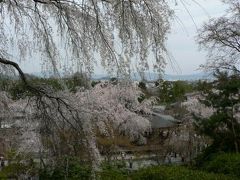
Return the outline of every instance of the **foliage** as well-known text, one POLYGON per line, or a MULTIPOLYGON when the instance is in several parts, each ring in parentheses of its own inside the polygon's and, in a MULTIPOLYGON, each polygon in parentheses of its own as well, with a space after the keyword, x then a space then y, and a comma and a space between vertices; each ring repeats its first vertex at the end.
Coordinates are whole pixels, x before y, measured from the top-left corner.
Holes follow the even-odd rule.
POLYGON ((206 82, 208 81, 202 81, 201 80, 197 81, 197 82, 194 86, 194 90, 197 91, 204 92, 205 93, 209 91, 211 88, 212 90, 212 83, 206 82))
MULTIPOLYGON (((35 101, 31 101, 26 109, 33 114, 25 114, 32 119, 32 124, 34 126, 34 136, 28 138, 32 139, 35 135, 42 146, 48 150, 55 156, 74 155, 82 158, 83 159, 92 159, 94 163, 98 163, 100 160, 99 154, 101 138, 105 138, 110 141, 105 142, 105 150, 107 150, 112 146, 108 143, 115 143, 116 146, 120 146, 124 144, 121 139, 126 139, 130 142, 135 142, 138 144, 142 144, 146 143, 145 132, 150 131, 150 123, 148 119, 142 116, 151 113, 151 107, 155 100, 145 100, 139 104, 138 97, 141 93, 139 89, 128 83, 114 85, 110 83, 101 83, 90 89, 80 89, 75 93, 67 91, 61 91, 55 92, 68 103, 57 102, 52 100, 42 98, 43 104, 35 104, 35 101)), ((22 102, 19 100, 14 103, 19 103, 20 107, 22 102)), ((27 102, 27 99, 22 100, 27 102)), ((35 140, 32 142, 39 142, 35 140)))
POLYGON ((111 77, 113 78, 110 78, 109 82, 114 85, 117 85, 119 83, 119 79, 115 77, 111 77))
POLYGON ((77 92, 78 88, 82 87, 85 88, 89 88, 90 84, 90 80, 86 74, 82 73, 75 73, 74 75, 69 78, 64 78, 64 80, 63 80, 66 84, 67 88, 72 92, 77 92))
POLYGON ((209 173, 203 172, 204 171, 191 170, 185 167, 177 166, 160 166, 158 167, 151 167, 143 169, 141 169, 132 174, 131 177, 132 180, 140 180, 138 179, 145 180, 168 180, 172 179, 183 180, 187 179, 191 180, 203 180, 201 179, 208 180, 232 180, 236 178, 225 176, 225 175, 209 173))
POLYGON ((4 92, 1 97, 4 101, 0 103, 1 108, 0 110, 3 115, 4 112, 11 122, 8 121, 12 127, 16 128, 16 133, 20 134, 12 144, 16 145, 17 151, 36 152, 43 149, 52 155, 50 156, 57 159, 67 155, 71 156, 73 155, 85 160, 90 159, 95 163, 100 162, 99 151, 99 142, 100 138, 110 140, 103 146, 111 147, 110 143, 115 143, 115 146, 126 146, 125 139, 127 139, 129 144, 132 143, 142 144, 146 143, 145 132, 149 132, 151 127, 149 120, 143 116, 151 113, 151 109, 154 99, 146 100, 139 103, 138 98, 142 93, 138 88, 129 83, 120 84, 101 83, 90 89, 80 89, 75 93, 68 91, 56 91, 49 95, 52 99, 42 97, 37 101, 34 100, 34 96, 29 99, 24 97, 20 99, 13 100, 4 92), (22 117, 17 121, 13 118, 17 117, 22 117), (54 99, 55 95, 62 98, 54 99))
POLYGON ((1 172, 0 173, 0 177, 3 178, 1 177, 5 178, 3 177, 12 178, 17 178, 21 176, 22 174, 22 176, 27 174, 29 176, 33 176, 38 174, 36 173, 38 173, 36 169, 33 169, 32 165, 20 162, 15 162, 13 163, 12 163, 3 168, 1 172))
MULTIPOLYGON (((17 63, 21 60, 41 60, 43 69, 58 75, 58 69, 76 72, 84 69, 90 75, 99 59, 101 65, 113 74, 129 74, 133 58, 141 71, 149 68, 148 61, 149 50, 154 52, 155 57, 154 68, 161 72, 165 66, 165 57, 167 53, 165 45, 166 37, 170 27, 169 20, 172 13, 166 1, 144 0, 135 1, 129 0, 88 0, 84 1, 74 0, 17 0, 0 0, 0 23, 4 26, 0 26, 0 72, 8 73, 17 70, 23 83, 16 84, 10 91, 19 108, 27 120, 31 119, 35 122, 27 121, 30 128, 34 127, 33 133, 39 132, 41 136, 37 138, 49 143, 44 144, 46 149, 51 149, 51 155, 61 156, 72 154, 83 154, 83 150, 88 153, 90 159, 99 159, 95 136, 98 130, 106 136, 111 136, 112 129, 117 129, 121 134, 141 143, 145 143, 144 132, 150 130, 150 123, 142 115, 150 112, 151 103, 144 101, 140 103, 137 100, 138 96, 134 88, 123 87, 118 89, 119 85, 108 87, 102 84, 84 92, 76 86, 80 83, 78 77, 67 83, 71 91, 65 92, 62 84, 52 80, 49 86, 42 85, 41 80, 29 80, 17 63), (115 46, 116 42, 119 45, 120 49, 115 46)), ((32 134, 26 131, 28 136, 32 134)))
POLYGON ((21 176, 34 176, 38 174, 38 169, 37 165, 33 160, 29 154, 17 154, 17 152, 15 151, 11 151, 7 153, 8 162, 9 164, 4 167, 0 172, 0 178, 18 178, 21 176))
POLYGON ((238 152, 240 145, 240 123, 238 115, 239 113, 239 101, 240 79, 240 75, 236 73, 228 75, 228 73, 224 72, 217 71, 215 75, 218 79, 214 84, 212 89, 206 94, 204 100, 200 101, 210 108, 214 108, 215 110, 211 116, 204 118, 195 114, 196 122, 196 127, 198 131, 204 135, 208 136, 214 140, 212 145, 217 151, 221 150, 226 152, 229 151, 234 151, 238 152))
POLYGON ((121 163, 116 164, 112 165, 114 164, 104 163, 102 164, 101 169, 98 173, 97 171, 97 177, 102 180, 110 180, 114 179, 119 180, 124 180, 128 178, 128 174, 125 168, 125 164, 123 162, 121 163))
POLYGON ((240 166, 240 154, 231 154, 219 153, 211 156, 211 158, 207 161, 204 162, 201 168, 202 169, 210 172, 226 174, 240 177, 240 170, 239 172, 240 166))
POLYGON ((91 175, 92 171, 91 166, 75 157, 64 157, 66 158, 58 159, 58 160, 55 166, 48 166, 43 169, 40 170, 39 179, 46 180, 53 180, 57 179, 59 180, 68 179, 77 180, 81 179, 86 180, 91 179, 91 175))
POLYGON ((192 92, 193 88, 193 84, 188 83, 190 82, 182 81, 165 81, 161 80, 156 84, 158 85, 159 93, 159 97, 161 102, 170 103, 172 103, 178 101, 184 100, 184 95, 188 92, 192 92))
POLYGON ((98 84, 102 82, 99 81, 93 80, 91 82, 91 86, 94 87, 98 84))
POLYGON ((142 90, 141 91, 144 93, 140 95, 138 99, 138 100, 140 103, 146 99, 151 97, 152 95, 151 94, 148 90, 145 82, 141 81, 138 83, 138 87, 142 90))
MULTIPOLYGON (((63 85, 61 84, 60 80, 53 78, 44 79, 46 78, 39 78, 35 77, 30 79, 29 78, 29 83, 36 87, 41 88, 47 87, 53 91, 59 91, 64 89, 63 85)), ((26 86, 23 82, 19 80, 15 80, 9 88, 8 90, 7 88, 7 93, 8 91, 14 100, 15 100, 27 97, 27 96, 31 96, 30 97, 35 95, 31 90, 30 92, 27 86, 26 88, 26 86)))
MULTIPOLYGON (((60 80, 56 78, 46 78, 32 77, 28 79, 28 82, 32 85, 39 88, 47 88, 52 90, 50 91, 61 91, 65 89, 75 93, 80 88, 89 88, 90 84, 90 79, 84 74, 75 73, 74 75, 68 78, 64 78, 60 80)), ((19 80, 7 79, 1 79, 0 81, 1 89, 10 93, 11 97, 15 100, 27 97, 28 96, 34 96, 35 94, 30 91, 29 90, 23 82, 19 80)))
POLYGON ((141 81, 140 83, 139 81, 138 87, 142 89, 142 90, 146 90, 147 89, 146 84, 145 82, 141 81))
POLYGON ((12 78, 3 76, 0 74, 0 91, 8 91, 12 85, 14 81, 12 78))
MULTIPOLYGON (((111 179, 122 180, 128 179, 135 180, 158 180, 177 179, 181 180, 188 179, 200 180, 204 179, 208 180, 230 180, 239 179, 234 175, 239 175, 238 169, 239 167, 239 155, 225 155, 210 162, 206 163, 204 170, 211 171, 216 173, 210 173, 202 171, 189 169, 189 168, 181 166, 158 166, 145 168, 137 170, 132 172, 127 170, 124 163, 116 164, 102 163, 101 168, 94 173, 96 178, 101 180, 113 180, 111 179), (227 164, 224 165, 225 160, 227 160, 227 164), (222 174, 227 173, 229 176, 222 174), (231 165, 231 161, 234 163, 231 165)), ((90 180, 93 176, 91 166, 82 161, 77 158, 71 157, 64 157, 66 158, 59 159, 55 165, 56 166, 47 166, 39 171, 39 179, 48 180, 61 179, 77 179, 90 180)), ((0 177, 3 178, 10 177, 9 174, 6 174, 4 169, 4 171, 0 172, 0 177)), ((25 167, 21 165, 21 170, 18 175, 24 174, 25 167)), ((13 166, 17 169, 9 169, 12 173, 17 171, 19 166, 13 166)))
POLYGON ((14 98, 12 99, 18 99, 23 98, 28 91, 27 90, 25 87, 26 86, 22 83, 21 82, 17 83, 14 83, 14 84, 9 90, 10 95, 14 98))

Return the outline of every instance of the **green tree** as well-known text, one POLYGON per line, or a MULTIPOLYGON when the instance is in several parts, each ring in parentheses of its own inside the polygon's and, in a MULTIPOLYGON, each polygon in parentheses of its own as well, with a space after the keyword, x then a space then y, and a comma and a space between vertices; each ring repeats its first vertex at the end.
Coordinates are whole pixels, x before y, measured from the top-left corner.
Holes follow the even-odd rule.
POLYGON ((213 84, 213 89, 209 90, 205 96, 205 100, 202 101, 206 106, 214 108, 215 112, 207 119, 203 119, 199 117, 196 117, 196 126, 199 131, 203 134, 212 138, 213 142, 211 148, 213 152, 222 151, 232 151, 239 152, 240 142, 240 126, 239 119, 236 115, 239 107, 240 97, 239 98, 240 86, 240 74, 236 73, 228 74, 230 73, 217 71, 214 75, 218 78, 213 84))
POLYGON ((193 89, 193 85, 187 82, 183 81, 162 81, 164 80, 157 82, 159 89, 159 96, 161 101, 167 103, 172 103, 174 102, 183 100, 185 95, 187 92, 191 92, 193 89))
POLYGON ((69 78, 66 78, 65 81, 68 89, 73 92, 76 92, 79 87, 83 87, 87 89, 88 88, 90 87, 90 78, 86 75, 88 74, 82 73, 75 73, 74 75, 69 78))

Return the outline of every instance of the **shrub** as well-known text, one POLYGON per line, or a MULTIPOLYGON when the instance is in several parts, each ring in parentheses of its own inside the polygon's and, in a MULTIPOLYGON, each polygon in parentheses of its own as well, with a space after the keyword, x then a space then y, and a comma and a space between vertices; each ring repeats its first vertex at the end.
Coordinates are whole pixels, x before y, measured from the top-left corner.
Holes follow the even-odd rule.
POLYGON ((86 164, 86 162, 83 162, 76 158, 70 157, 61 158, 54 168, 50 164, 50 166, 40 170, 39 179, 46 180, 56 180, 54 179, 62 180, 66 179, 77 180, 86 180, 91 179, 91 174, 92 170, 90 166, 91 165, 86 164))
POLYGON ((18 152, 11 150, 13 151, 8 151, 6 155, 8 160, 8 164, 1 169, 0 172, 0 179, 17 179, 21 176, 36 176, 38 172, 38 170, 37 165, 31 157, 30 154, 24 153, 16 153, 18 152))
POLYGON ((187 169, 186 167, 178 166, 159 166, 155 167, 152 167, 144 169, 139 170, 131 175, 131 179, 134 180, 167 180, 169 179, 174 180, 172 179, 181 180, 207 180, 233 180, 234 178, 232 177, 220 174, 209 173, 201 171, 187 169))
MULTIPOLYGON (((35 87, 36 88, 50 88, 54 91, 59 91, 64 89, 63 85, 61 83, 58 79, 50 78, 46 79, 40 78, 31 78, 33 79, 28 79, 28 83, 35 87)), ((15 100, 26 97, 27 96, 33 96, 34 94, 30 91, 29 90, 26 86, 22 81, 16 80, 17 81, 13 81, 7 90, 9 90, 8 91, 14 100, 15 100)))
POLYGON ((214 156, 212 156, 211 160, 207 162, 203 165, 203 169, 210 172, 220 173, 227 174, 235 176, 240 177, 240 154, 222 153, 224 154, 217 154, 214 156))
POLYGON ((128 177, 127 172, 125 168, 125 164, 126 163, 120 162, 114 165, 107 163, 102 164, 102 166, 101 171, 100 171, 97 173, 98 179, 105 180, 113 180, 111 179, 118 180, 124 180, 128 179, 128 177))

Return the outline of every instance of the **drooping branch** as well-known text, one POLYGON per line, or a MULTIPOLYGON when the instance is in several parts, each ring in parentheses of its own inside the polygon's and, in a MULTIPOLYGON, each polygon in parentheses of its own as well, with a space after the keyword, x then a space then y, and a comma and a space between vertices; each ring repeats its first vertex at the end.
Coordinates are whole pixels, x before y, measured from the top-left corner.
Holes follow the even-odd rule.
POLYGON ((24 83, 25 87, 37 97, 40 99, 45 96, 47 98, 53 101, 56 101, 57 106, 64 105, 67 109, 72 110, 72 108, 63 98, 53 95, 52 92, 48 92, 48 91, 41 87, 36 87, 28 82, 28 81, 24 73, 17 63, 13 61, 8 60, 4 58, 0 57, 0 64, 9 65, 13 67, 18 71, 20 79, 24 83))
MULTIPOLYGON (((0 18, 3 23, 12 28, 12 33, 17 35, 15 40, 3 26, 0 36, 2 36, 6 42, 16 41, 16 49, 20 48, 18 52, 19 57, 26 59, 30 58, 31 53, 35 53, 34 49, 41 53, 41 57, 47 68, 53 68, 54 72, 59 66, 68 68, 71 64, 66 61, 79 65, 74 67, 87 69, 88 73, 92 73, 96 59, 96 54, 100 55, 100 64, 110 72, 115 73, 120 71, 128 73, 126 63, 131 64, 134 56, 138 61, 135 65, 141 67, 136 69, 149 69, 148 60, 148 51, 153 51, 156 59, 153 67, 161 69, 164 68, 166 51, 165 44, 166 36, 170 27, 169 19, 172 13, 166 1, 148 1, 144 0, 134 1, 128 0, 124 1, 120 0, 91 0, 81 1, 75 0, 71 1, 67 0, 31 0, 27 1, 21 0, 7 0, 1 1, 0 12, 1 10, 0 18), (13 19, 11 24, 7 21, 8 17, 13 19), (116 42, 120 45, 121 49, 115 47, 116 42), (127 59, 121 56, 130 57, 127 59), (65 47, 63 51, 60 47, 65 47), (65 62, 61 61, 63 58, 65 62)), ((0 48, 7 53, 12 44, 5 45, 0 42, 0 48)))
POLYGON ((9 65, 15 68, 18 72, 21 79, 25 85, 28 85, 28 83, 25 75, 24 74, 22 70, 16 62, 11 61, 4 58, 0 57, 0 63, 5 65, 9 65))

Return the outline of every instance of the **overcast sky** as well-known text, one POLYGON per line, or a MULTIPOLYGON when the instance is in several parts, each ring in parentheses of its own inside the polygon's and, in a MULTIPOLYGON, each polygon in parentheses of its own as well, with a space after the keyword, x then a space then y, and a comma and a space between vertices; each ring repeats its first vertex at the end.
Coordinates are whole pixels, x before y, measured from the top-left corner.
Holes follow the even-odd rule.
MULTIPOLYGON (((197 28, 200 28, 204 22, 208 22, 209 18, 218 17, 224 14, 227 7, 219 0, 196 0, 200 4, 198 5, 192 0, 178 0, 179 4, 175 5, 175 0, 168 0, 172 2, 172 7, 175 11, 175 14, 177 18, 173 19, 172 26, 171 34, 169 34, 168 39, 167 46, 170 53, 174 58, 176 60, 173 63, 174 68, 173 69, 171 63, 168 63, 166 70, 166 74, 177 74, 179 75, 184 74, 188 74, 199 73, 196 71, 200 64, 203 64, 206 60, 206 55, 207 53, 203 51, 199 51, 197 43, 196 44, 195 39, 197 32, 197 28), (185 7, 181 2, 185 2, 185 7)), ((27 61, 22 61, 21 66, 25 72, 30 73, 36 72, 40 72, 39 63, 34 62, 34 66, 27 61)), ((103 72, 102 68, 98 67, 95 72, 98 74, 103 72)))
MULTIPOLYGON (((170 62, 166 70, 166 74, 188 74, 197 73, 197 68, 198 70, 199 65, 205 63, 206 59, 206 55, 207 53, 203 51, 199 51, 198 45, 195 41, 197 33, 196 29, 201 27, 203 23, 208 21, 209 18, 218 17, 225 14, 226 6, 219 0, 197 0, 201 6, 198 5, 191 0, 182 0, 185 2, 188 12, 180 2, 176 7, 173 2, 172 6, 174 9, 177 17, 172 24, 172 31, 168 38, 168 42, 167 44, 169 52, 172 54, 179 67, 180 70, 177 71, 172 68, 170 62), (190 17, 189 12, 191 15, 190 17), (193 22, 192 17, 194 20, 193 22)), ((176 63, 173 62, 176 70, 176 63)))

